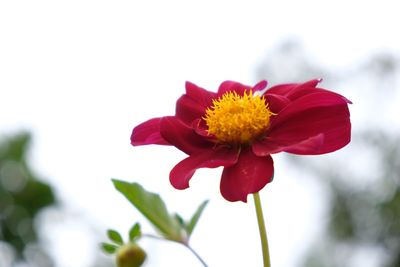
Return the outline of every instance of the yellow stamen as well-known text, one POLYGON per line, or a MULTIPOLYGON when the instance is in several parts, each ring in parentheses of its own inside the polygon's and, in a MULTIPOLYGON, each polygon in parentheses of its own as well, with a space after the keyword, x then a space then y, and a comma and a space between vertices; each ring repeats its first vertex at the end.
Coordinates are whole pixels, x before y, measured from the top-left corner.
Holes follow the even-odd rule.
POLYGON ((207 109, 204 119, 208 128, 208 133, 215 136, 219 142, 226 143, 235 143, 244 144, 249 143, 262 136, 265 131, 268 127, 270 122, 270 117, 274 114, 269 110, 268 105, 265 101, 264 97, 260 97, 259 95, 253 95, 252 91, 248 92, 245 92, 243 96, 238 95, 236 92, 227 92, 219 98, 213 101, 213 105, 207 109))

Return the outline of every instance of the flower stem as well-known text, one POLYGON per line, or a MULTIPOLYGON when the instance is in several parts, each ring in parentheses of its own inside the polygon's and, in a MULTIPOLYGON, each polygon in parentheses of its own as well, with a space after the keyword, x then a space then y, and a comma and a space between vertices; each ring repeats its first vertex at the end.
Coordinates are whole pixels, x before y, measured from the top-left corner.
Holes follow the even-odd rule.
POLYGON ((204 267, 208 267, 204 260, 203 260, 200 256, 193 248, 186 244, 183 245, 188 248, 197 258, 200 261, 204 267))
POLYGON ((181 244, 182 245, 191 251, 195 256, 201 263, 204 267, 208 267, 208 266, 204 260, 201 257, 189 244, 185 242, 181 242, 174 240, 166 239, 162 237, 157 236, 150 234, 142 234, 143 237, 151 238, 160 240, 169 241, 181 244))
POLYGON ((269 267, 271 266, 270 261, 269 250, 268 246, 267 235, 264 220, 261 204, 260 197, 258 192, 257 192, 253 194, 255 207, 256 211, 257 219, 259 227, 260 236, 262 248, 263 256, 264 267, 269 267))

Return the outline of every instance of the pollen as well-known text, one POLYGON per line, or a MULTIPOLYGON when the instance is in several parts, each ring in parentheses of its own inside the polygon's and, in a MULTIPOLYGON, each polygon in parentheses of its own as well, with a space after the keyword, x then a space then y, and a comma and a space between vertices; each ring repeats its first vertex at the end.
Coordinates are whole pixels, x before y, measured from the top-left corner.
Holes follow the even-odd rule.
POLYGON ((208 127, 208 134, 215 136, 219 143, 224 143, 247 144, 263 136, 263 135, 269 126, 270 117, 275 114, 271 112, 265 99, 259 95, 253 94, 252 91, 245 92, 243 96, 239 95, 235 92, 230 91, 221 96, 220 98, 213 100, 213 105, 207 109, 204 117, 203 117, 208 127))

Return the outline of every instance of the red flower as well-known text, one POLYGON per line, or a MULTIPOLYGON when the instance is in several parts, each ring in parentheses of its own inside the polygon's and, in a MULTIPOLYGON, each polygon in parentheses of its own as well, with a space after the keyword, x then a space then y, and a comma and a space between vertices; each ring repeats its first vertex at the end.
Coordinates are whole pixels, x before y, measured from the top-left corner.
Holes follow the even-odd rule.
POLYGON ((131 137, 131 142, 133 146, 150 144, 173 145, 190 156, 175 165, 170 174, 170 182, 177 189, 185 189, 189 187, 189 181, 197 169, 224 166, 220 187, 223 197, 229 201, 247 201, 247 195, 259 191, 273 179, 274 169, 271 154, 282 152, 304 155, 314 155, 332 152, 341 148, 350 142, 351 127, 348 106, 351 102, 344 97, 331 91, 316 87, 320 80, 312 80, 302 84, 288 84, 278 85, 266 90, 267 81, 262 81, 252 87, 231 81, 222 82, 217 93, 208 91, 189 82, 186 83, 186 93, 177 100, 176 115, 150 119, 134 128, 131 137))

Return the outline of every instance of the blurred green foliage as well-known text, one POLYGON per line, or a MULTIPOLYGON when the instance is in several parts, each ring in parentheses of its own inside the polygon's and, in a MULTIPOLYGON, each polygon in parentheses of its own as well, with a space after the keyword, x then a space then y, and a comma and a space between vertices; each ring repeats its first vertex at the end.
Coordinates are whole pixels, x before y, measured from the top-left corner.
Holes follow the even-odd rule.
POLYGON ((0 141, 0 240, 7 243, 13 247, 16 252, 18 258, 22 258, 23 252, 27 245, 36 242, 38 236, 35 227, 35 219, 39 212, 44 208, 55 203, 55 197, 52 188, 47 184, 39 180, 39 179, 27 163, 27 154, 31 138, 28 133, 21 133, 14 136, 5 138, 0 141))
MULTIPOLYGON (((399 171, 400 157, 399 137, 383 132, 365 132, 358 142, 362 143, 375 152, 374 161, 379 170, 372 173, 373 183, 368 185, 360 186, 352 186, 343 181, 354 178, 363 179, 354 173, 349 174, 342 170, 338 169, 334 171, 327 166, 323 166, 319 168, 313 168, 319 176, 326 178, 330 185, 330 202, 327 232, 311 250, 309 256, 303 265, 309 267, 335 267, 358 266, 352 260, 363 253, 367 253, 366 261, 374 261, 368 266, 395 267, 400 267, 400 175, 399 171)), ((364 167, 368 169, 369 165, 364 167)))
POLYGON ((384 121, 390 122, 390 115, 387 111, 398 110, 398 105, 395 101, 399 88, 400 61, 397 56, 386 51, 372 55, 356 65, 338 70, 320 66, 314 59, 310 58, 302 45, 294 39, 281 44, 266 57, 265 62, 259 69, 259 77, 263 79, 267 78, 273 84, 291 79, 298 82, 320 77, 324 78, 323 88, 346 88, 346 96, 352 91, 353 96, 352 100, 367 121, 353 120, 352 142, 339 159, 333 154, 331 158, 306 159, 302 157, 288 156, 294 166, 303 172, 316 177, 323 187, 327 189, 328 196, 318 196, 329 201, 326 221, 318 222, 326 226, 320 237, 315 241, 301 267, 357 267, 361 266, 400 267, 400 134, 398 126, 392 127, 388 124, 377 124, 384 121))

